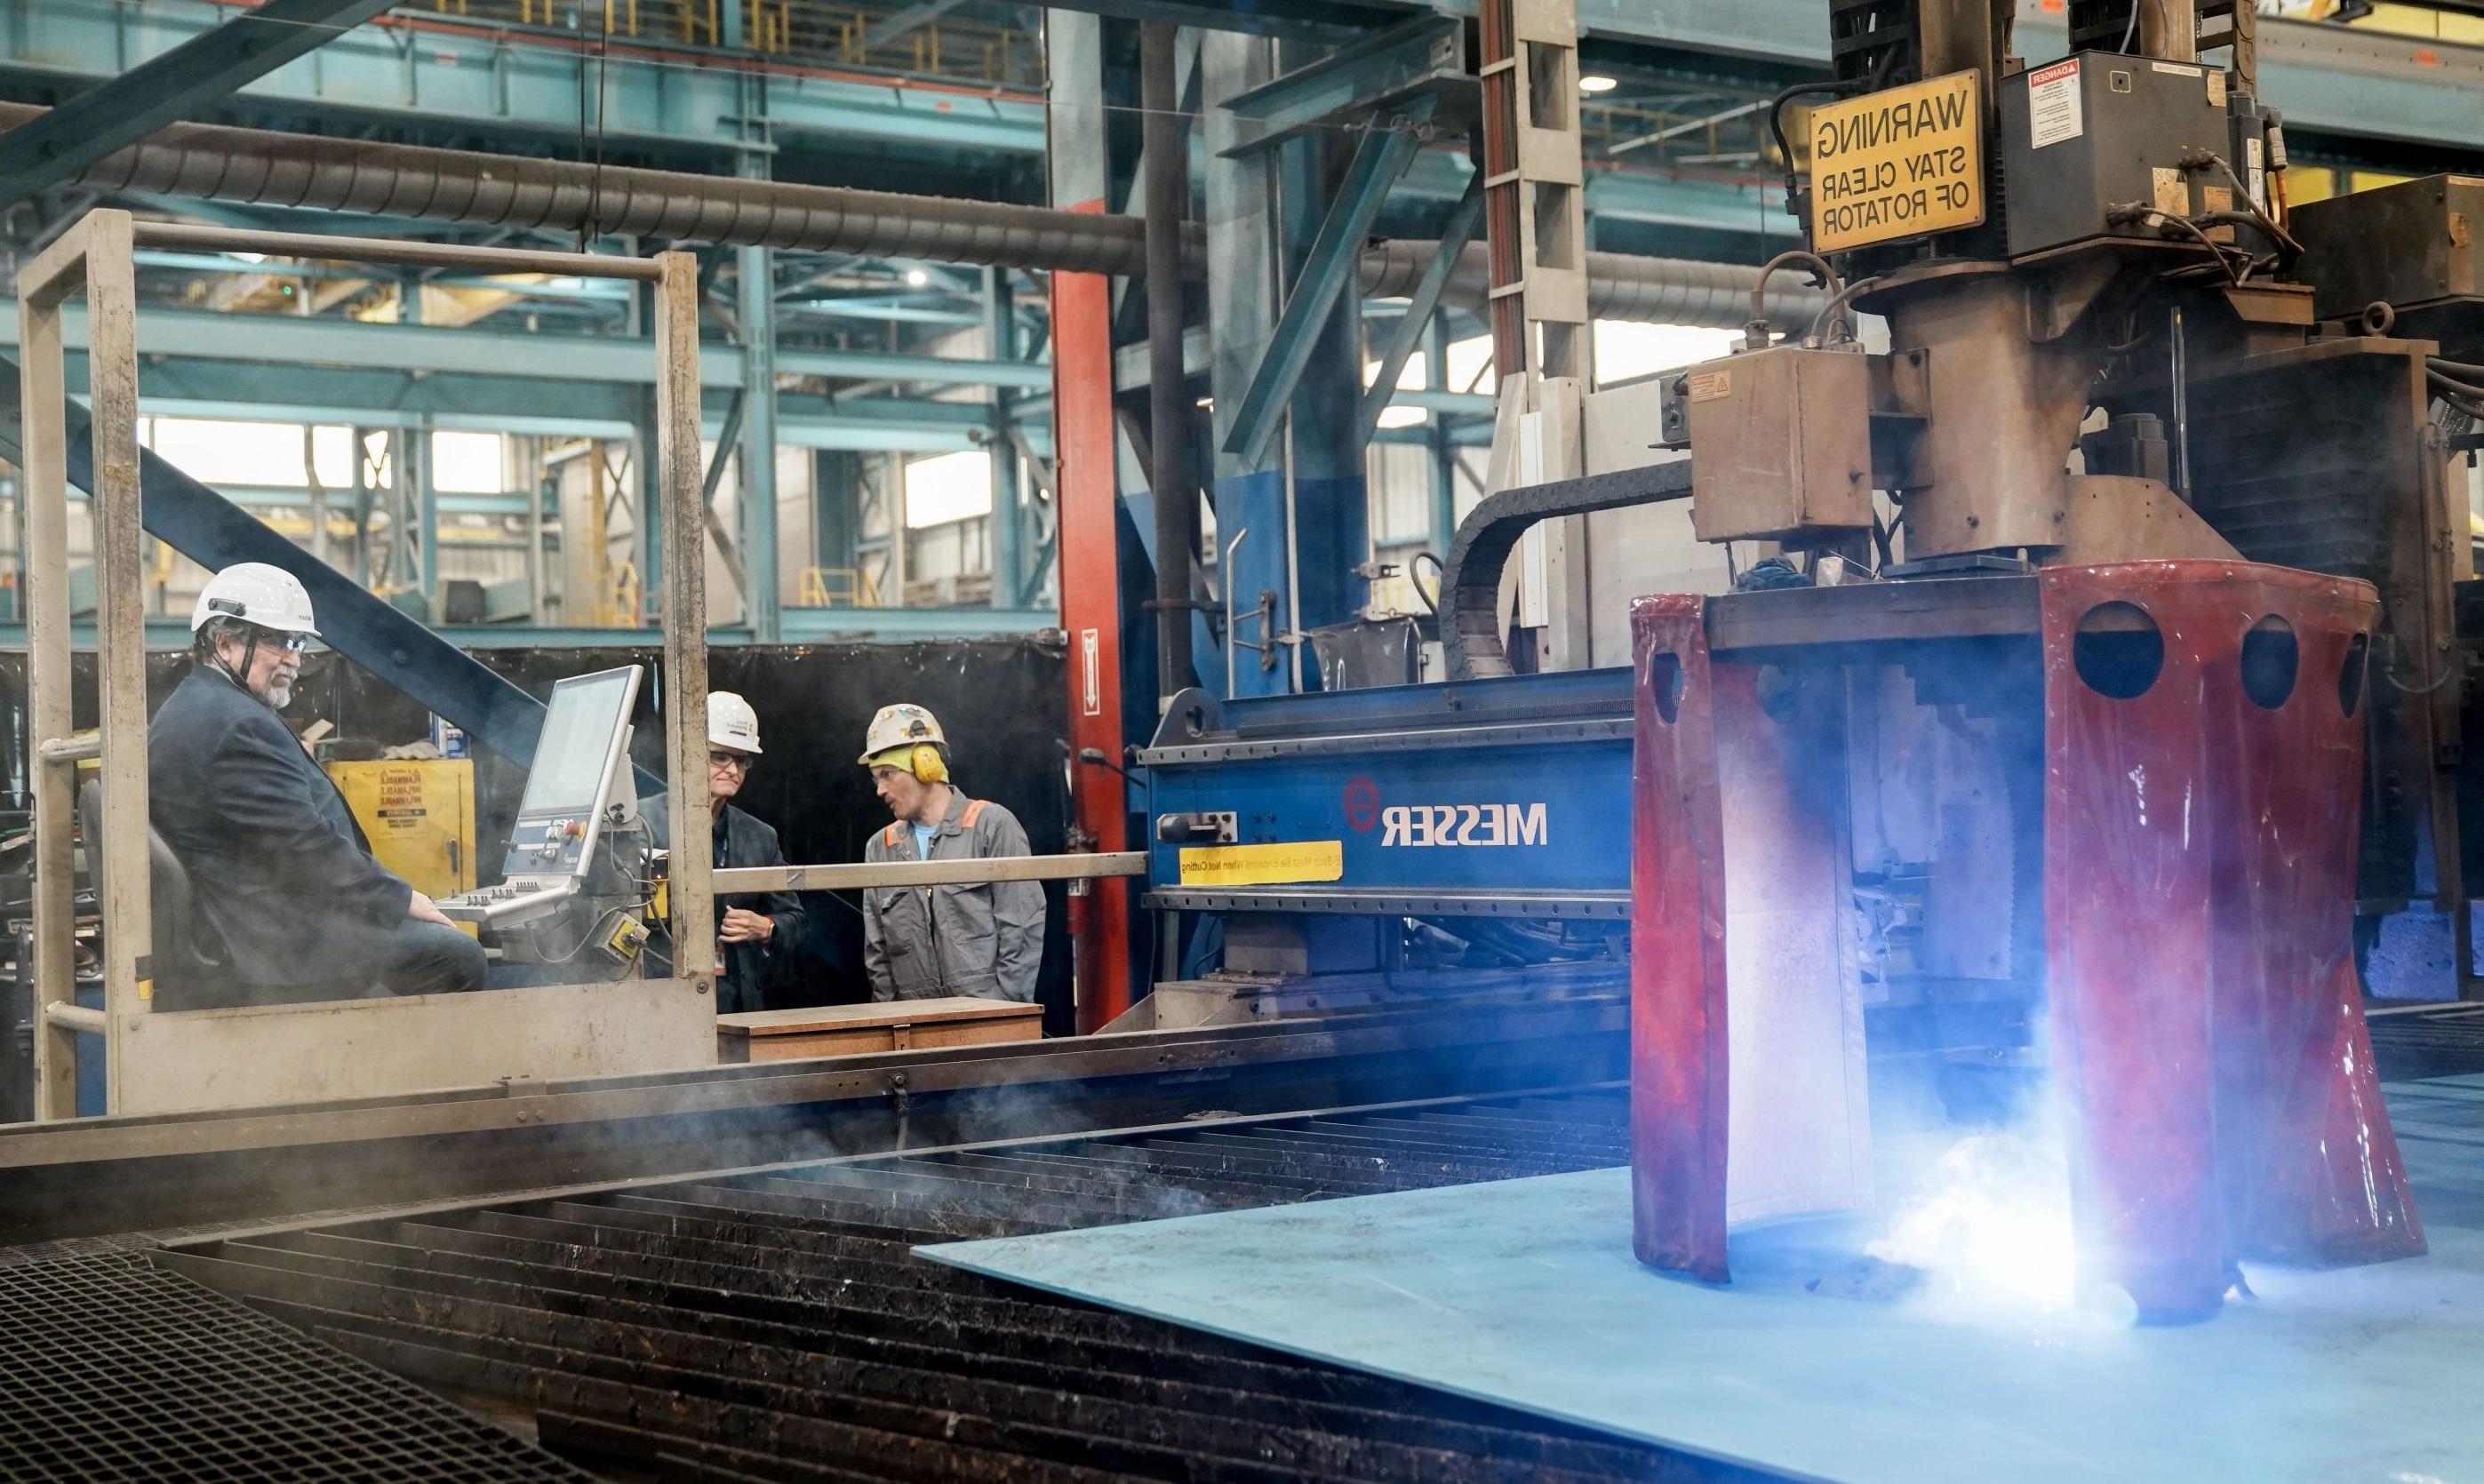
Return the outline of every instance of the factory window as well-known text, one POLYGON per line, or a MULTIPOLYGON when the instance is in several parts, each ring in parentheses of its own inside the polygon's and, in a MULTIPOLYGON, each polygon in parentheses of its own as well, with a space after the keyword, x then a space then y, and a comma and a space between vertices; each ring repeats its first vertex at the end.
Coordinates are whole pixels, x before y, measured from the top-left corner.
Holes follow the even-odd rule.
POLYGON ((2241 646, 2240 664, 2243 687, 2250 701, 2263 709, 2273 711, 2282 706, 2294 688, 2299 663, 2299 649, 2293 630, 2283 619, 2273 615, 2262 619, 2246 634, 2241 646))
MULTIPOLYGON (((141 445, 201 482, 215 486, 300 489, 309 485, 303 424, 142 417, 137 429, 141 445)), ((339 426, 320 426, 311 430, 310 449, 321 484, 333 489, 350 488, 354 477, 350 429, 339 426)))
POLYGON ((988 453, 970 450, 912 460, 904 466, 905 524, 909 529, 919 529, 986 516, 991 508, 991 472, 988 453))
POLYGON ((451 493, 499 494, 506 489, 505 441, 501 435, 491 433, 443 431, 432 434, 432 484, 436 490, 451 493))
POLYGON ((1730 352, 1740 336, 1738 331, 1680 325, 1598 320, 1593 327, 1596 382, 1600 385, 1609 385, 1722 357, 1730 352))
POLYGON ((2072 656, 2075 671, 2090 688, 2110 698, 2127 700, 2146 694, 2162 670, 2165 644, 2159 628, 2145 610, 2130 603, 2111 602, 2092 607, 2081 620, 2073 639, 2072 656))
MULTIPOLYGON (((1428 420, 1428 414, 1423 408, 1400 404, 1393 404, 1383 408, 1376 423, 1380 428, 1396 428, 1421 425, 1428 420)), ((1426 390, 1428 371, 1422 355, 1410 355, 1401 367, 1395 385, 1400 390, 1426 390)), ((1363 372, 1363 384, 1367 389, 1376 381, 1379 368, 1378 361, 1365 360, 1363 372)))

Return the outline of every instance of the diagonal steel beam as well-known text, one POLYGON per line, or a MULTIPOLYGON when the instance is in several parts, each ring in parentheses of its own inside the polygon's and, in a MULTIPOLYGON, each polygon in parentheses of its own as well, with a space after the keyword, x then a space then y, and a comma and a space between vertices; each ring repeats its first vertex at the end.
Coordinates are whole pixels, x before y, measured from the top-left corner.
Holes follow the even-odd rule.
POLYGON ((1357 445, 1367 445, 1378 426, 1379 417, 1395 396, 1399 375, 1439 306, 1442 293, 1481 219, 1485 177, 1478 168, 1445 224, 1439 246, 1409 297, 1408 307, 1378 360, 1376 376, 1364 394, 1359 413, 1357 445))
POLYGON ((92 164, 326 43, 335 37, 390 9, 396 0, 270 0, 0 136, 0 205, 9 205, 78 175, 92 164))
POLYGON ((1256 468, 1261 465, 1322 331, 1349 284, 1356 281, 1361 254, 1390 190, 1421 148, 1417 128, 1429 118, 1435 99, 1424 94, 1412 98, 1395 114, 1374 117, 1308 251, 1284 308, 1256 365, 1222 448, 1256 468))

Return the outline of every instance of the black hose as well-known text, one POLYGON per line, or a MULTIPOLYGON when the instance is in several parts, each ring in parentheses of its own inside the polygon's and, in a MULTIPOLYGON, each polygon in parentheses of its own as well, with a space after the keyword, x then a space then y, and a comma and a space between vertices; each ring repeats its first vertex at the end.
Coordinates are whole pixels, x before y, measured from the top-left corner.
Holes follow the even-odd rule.
POLYGON ((1800 83, 1790 86, 1771 95, 1768 112, 1771 133, 1785 166, 1790 195, 1792 186, 1797 177, 1791 147, 1783 126, 1783 112, 1786 104, 1802 95, 1815 93, 1828 93, 1845 95, 1865 91, 1866 84, 1859 80, 1833 80, 1800 83))
POLYGON ((1410 585, 1432 618, 1437 621, 1440 616, 1437 596, 1441 582, 1444 580, 1445 570, 1441 558, 1431 551, 1418 551, 1409 562, 1408 574, 1410 585), (1413 568, 1427 560, 1434 569, 1434 590, 1426 592, 1419 577, 1413 568))

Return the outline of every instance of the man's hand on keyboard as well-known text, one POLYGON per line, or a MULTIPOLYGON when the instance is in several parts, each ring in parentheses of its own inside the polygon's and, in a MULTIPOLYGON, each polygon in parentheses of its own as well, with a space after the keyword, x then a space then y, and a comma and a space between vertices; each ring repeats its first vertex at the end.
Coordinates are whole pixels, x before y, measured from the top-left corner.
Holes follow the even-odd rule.
POLYGON ((418 890, 411 893, 408 908, 408 916, 416 920, 435 923, 445 926, 455 926, 427 895, 418 890))

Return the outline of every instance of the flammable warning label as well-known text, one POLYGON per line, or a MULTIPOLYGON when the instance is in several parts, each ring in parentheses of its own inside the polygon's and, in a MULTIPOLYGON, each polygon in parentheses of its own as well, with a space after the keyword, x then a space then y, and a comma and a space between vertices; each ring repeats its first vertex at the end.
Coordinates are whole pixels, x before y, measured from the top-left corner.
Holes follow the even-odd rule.
POLYGON ((1811 115, 1811 229, 1815 251, 1832 253, 1979 225, 1985 219, 1980 73, 1971 69, 1822 106, 1811 115))
POLYGON ((1180 852, 1179 869, 1180 884, 1186 887, 1225 887, 1337 881, 1343 875, 1342 841, 1326 841, 1183 848, 1180 852))

